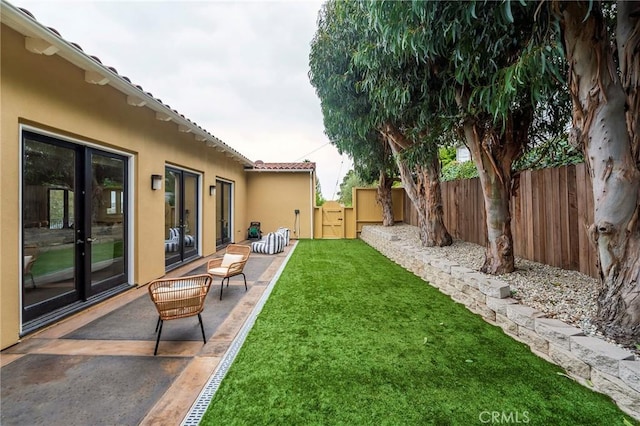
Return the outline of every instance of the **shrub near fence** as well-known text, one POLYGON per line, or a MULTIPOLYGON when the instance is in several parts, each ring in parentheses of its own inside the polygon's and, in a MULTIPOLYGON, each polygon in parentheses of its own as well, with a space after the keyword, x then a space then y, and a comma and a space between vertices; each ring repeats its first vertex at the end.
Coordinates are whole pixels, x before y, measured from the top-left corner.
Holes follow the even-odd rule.
MULTIPOLYGON (((569 270, 576 270, 593 277, 598 277, 595 249, 588 239, 587 228, 593 221, 593 203, 592 188, 586 165, 582 164, 521 172, 516 183, 516 191, 511 201, 512 229, 515 256, 569 270)), ((486 228, 484 204, 479 178, 441 182, 445 223, 451 235, 455 238, 482 245, 486 245, 486 228)), ((417 226, 417 214, 409 199, 405 197, 405 222, 417 226)))

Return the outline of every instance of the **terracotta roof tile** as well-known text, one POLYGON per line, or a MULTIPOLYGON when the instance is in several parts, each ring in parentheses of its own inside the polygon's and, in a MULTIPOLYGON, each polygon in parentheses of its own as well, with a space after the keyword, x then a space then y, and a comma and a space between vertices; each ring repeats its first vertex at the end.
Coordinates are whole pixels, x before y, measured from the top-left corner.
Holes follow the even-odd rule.
POLYGON ((293 170, 316 170, 316 162, 297 162, 275 163, 267 163, 259 160, 254 162, 253 170, 270 170, 274 171, 293 170))

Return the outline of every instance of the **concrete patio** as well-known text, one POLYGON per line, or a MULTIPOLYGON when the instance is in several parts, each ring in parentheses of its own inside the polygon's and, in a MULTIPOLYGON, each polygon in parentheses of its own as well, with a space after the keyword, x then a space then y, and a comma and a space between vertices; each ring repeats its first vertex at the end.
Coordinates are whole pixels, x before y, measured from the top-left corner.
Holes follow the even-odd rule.
MULTIPOLYGON (((245 269, 248 287, 245 293, 243 277, 235 277, 224 290, 223 299, 219 300, 220 280, 214 280, 202 315, 208 343, 203 344, 197 317, 167 322, 164 327, 157 356, 153 356, 157 313, 149 297, 146 284, 128 291, 50 327, 23 338, 21 342, 1 352, 1 396, 2 406, 0 423, 4 425, 180 425, 215 372, 247 320, 295 246, 294 241, 282 254, 270 255, 252 253, 245 269)), ((208 258, 198 260, 168 273, 167 278, 204 272, 208 258)))

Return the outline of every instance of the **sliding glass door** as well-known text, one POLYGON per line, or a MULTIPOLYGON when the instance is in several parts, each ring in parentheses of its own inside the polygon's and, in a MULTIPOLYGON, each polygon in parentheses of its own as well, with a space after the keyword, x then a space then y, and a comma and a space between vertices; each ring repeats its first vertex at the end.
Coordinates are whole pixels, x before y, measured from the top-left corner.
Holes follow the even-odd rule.
POLYGON ((165 172, 165 263, 167 267, 175 266, 198 255, 198 204, 199 184, 198 175, 182 170, 166 167, 165 172))
POLYGON ((232 183, 226 181, 218 180, 216 182, 216 244, 218 247, 226 245, 231 242, 232 228, 232 183))

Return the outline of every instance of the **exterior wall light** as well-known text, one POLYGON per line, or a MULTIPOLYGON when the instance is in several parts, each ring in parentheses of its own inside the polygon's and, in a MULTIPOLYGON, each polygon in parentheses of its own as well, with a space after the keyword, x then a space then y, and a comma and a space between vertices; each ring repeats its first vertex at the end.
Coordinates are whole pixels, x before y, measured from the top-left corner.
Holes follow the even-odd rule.
POLYGON ((216 186, 214 185, 210 185, 209 188, 209 192, 210 196, 214 196, 215 194, 216 186))
POLYGON ((151 189, 154 190, 158 190, 162 189, 162 179, 163 179, 162 175, 152 174, 151 177, 151 189))

